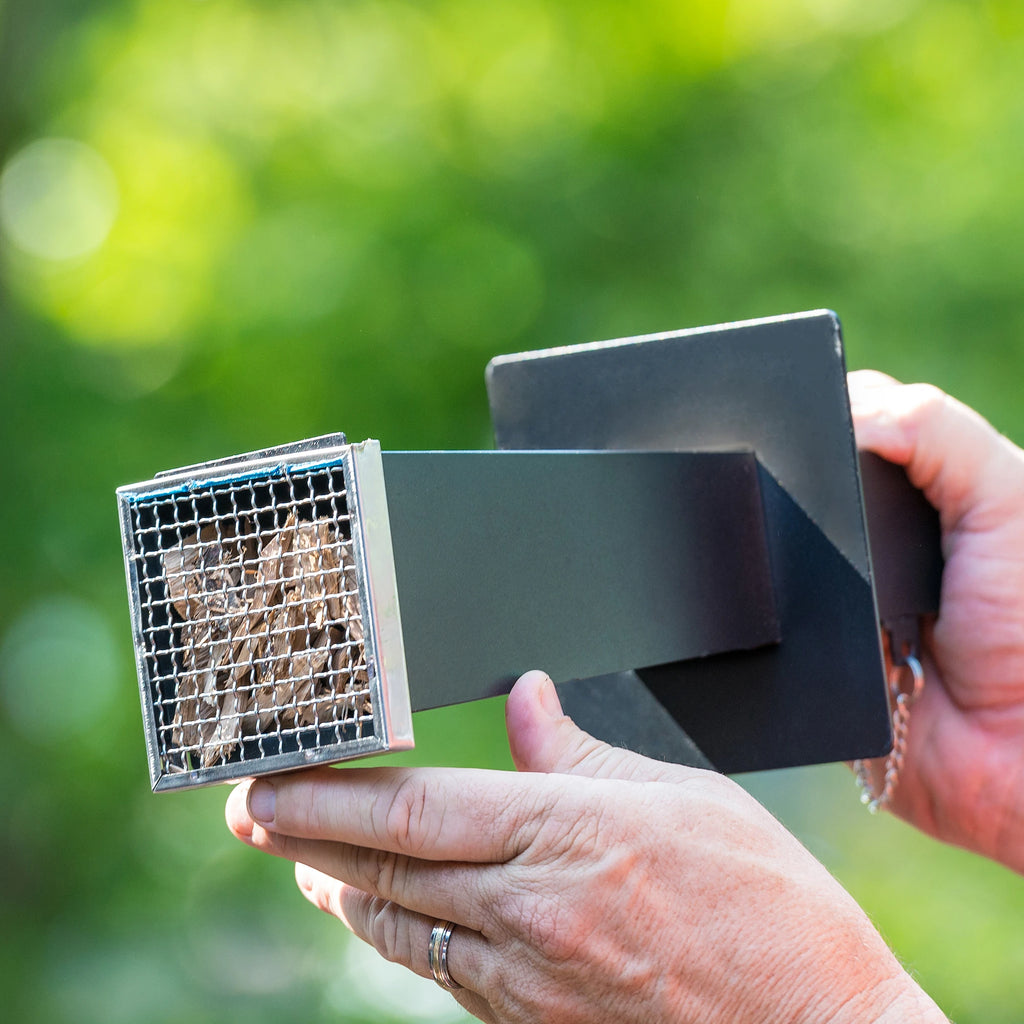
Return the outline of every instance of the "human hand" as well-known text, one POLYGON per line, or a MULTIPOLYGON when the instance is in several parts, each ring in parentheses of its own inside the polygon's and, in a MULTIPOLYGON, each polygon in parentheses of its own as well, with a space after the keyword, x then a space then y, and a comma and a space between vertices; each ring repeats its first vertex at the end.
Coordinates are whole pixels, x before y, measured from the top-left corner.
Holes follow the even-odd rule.
POLYGON ((506 715, 517 773, 452 769, 319 769, 239 786, 230 796, 225 816, 234 835, 256 848, 295 861, 298 886, 313 904, 338 917, 385 956, 429 978, 427 948, 435 919, 456 922, 447 964, 460 989, 453 993, 466 1009, 487 1022, 771 1022, 938 1022, 946 1019, 907 976, 855 903, 808 852, 741 788, 715 773, 658 763, 597 742, 562 715, 553 686, 541 673, 527 673, 511 692, 506 715))
POLYGON ((893 811, 935 837, 977 851, 1024 874, 1024 454, 973 411, 929 385, 904 385, 871 370, 849 374, 849 389, 858 445, 906 468, 909 477, 940 513, 945 563, 938 619, 925 627, 922 639, 926 685, 913 710, 904 765, 891 804, 893 811))

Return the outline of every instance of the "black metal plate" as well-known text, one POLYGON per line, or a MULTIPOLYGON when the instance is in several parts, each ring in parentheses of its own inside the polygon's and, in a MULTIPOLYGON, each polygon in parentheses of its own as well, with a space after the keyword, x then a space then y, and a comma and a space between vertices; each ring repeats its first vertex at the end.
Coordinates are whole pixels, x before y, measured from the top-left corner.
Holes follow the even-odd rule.
POLYGON ((518 675, 540 663, 556 681, 778 643, 779 635, 757 463, 751 452, 678 453, 605 451, 595 452, 385 452, 383 462, 412 708, 420 710, 507 692, 518 675), (730 540, 718 550, 706 543, 712 531, 730 540))
POLYGON ((500 357, 488 366, 487 383, 497 443, 500 448, 706 450, 748 446, 758 455, 773 578, 783 641, 776 647, 693 660, 606 677, 600 686, 580 681, 561 687, 564 703, 581 725, 605 739, 652 753, 685 749, 687 737, 722 771, 736 772, 874 756, 887 752, 891 737, 882 658, 838 318, 829 311, 500 357), (598 697, 599 692, 629 693, 631 689, 640 705, 652 694, 686 735, 673 737, 663 725, 624 730, 598 697))

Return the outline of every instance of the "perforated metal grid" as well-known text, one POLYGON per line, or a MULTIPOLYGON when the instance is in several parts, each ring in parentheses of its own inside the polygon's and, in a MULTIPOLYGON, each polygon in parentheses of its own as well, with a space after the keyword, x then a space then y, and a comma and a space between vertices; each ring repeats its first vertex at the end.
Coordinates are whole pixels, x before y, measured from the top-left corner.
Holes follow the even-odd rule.
POLYGON ((217 467, 215 478, 161 479, 119 491, 128 580, 136 635, 136 653, 154 788, 178 788, 349 757, 387 747, 379 690, 357 506, 350 498, 348 452, 326 462, 299 464, 217 467))

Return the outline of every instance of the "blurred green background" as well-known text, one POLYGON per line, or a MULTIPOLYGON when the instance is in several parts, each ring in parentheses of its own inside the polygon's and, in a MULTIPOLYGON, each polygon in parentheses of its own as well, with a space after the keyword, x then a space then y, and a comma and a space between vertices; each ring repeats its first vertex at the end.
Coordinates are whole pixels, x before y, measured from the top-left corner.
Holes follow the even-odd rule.
MULTIPOLYGON (((0 447, 2 462, 0 628, 0 982, 6 1019, 30 1022, 441 1021, 460 1019, 441 990, 377 959, 297 895, 287 866, 239 847, 222 828, 223 789, 155 797, 149 794, 113 489, 167 468, 340 429, 397 448, 489 446, 483 366, 500 353, 831 306, 843 319, 850 363, 935 382, 976 406, 1019 443, 1024 439, 1024 186, 1024 10, 1016 1, 902 0, 514 0, 337 0, 0 0, 0 447)), ((1003 870, 864 813, 845 767, 833 766, 742 779, 827 862, 946 1011, 960 1024, 1024 1019, 1024 884, 1003 870)), ((508 765, 499 702, 420 717, 419 761, 508 765)))

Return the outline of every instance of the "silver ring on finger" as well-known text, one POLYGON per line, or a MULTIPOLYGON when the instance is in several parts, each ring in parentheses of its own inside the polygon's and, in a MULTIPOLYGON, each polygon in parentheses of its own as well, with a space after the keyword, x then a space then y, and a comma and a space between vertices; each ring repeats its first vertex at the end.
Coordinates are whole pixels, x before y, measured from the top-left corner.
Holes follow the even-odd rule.
POLYGON ((433 978, 438 985, 451 992, 463 987, 453 980, 448 968, 447 956, 452 933, 456 925, 452 922, 444 920, 437 920, 432 929, 428 950, 428 962, 433 978))

